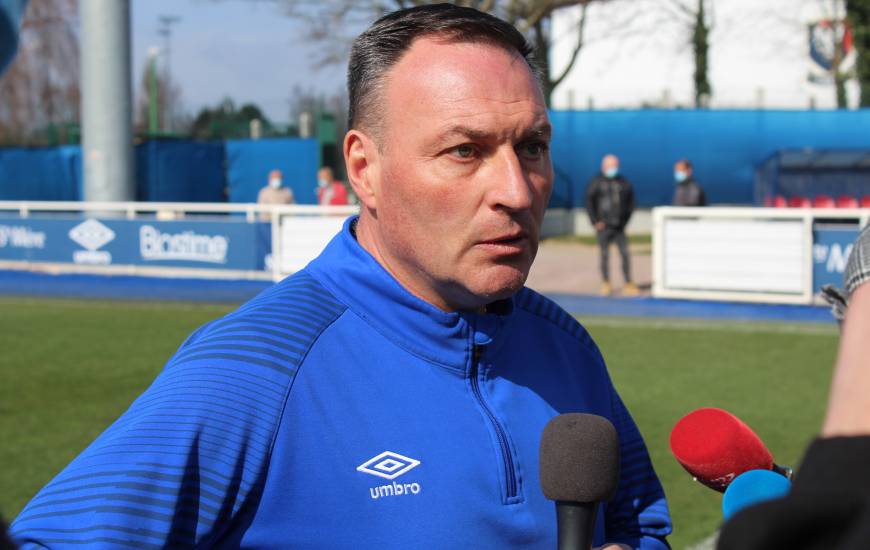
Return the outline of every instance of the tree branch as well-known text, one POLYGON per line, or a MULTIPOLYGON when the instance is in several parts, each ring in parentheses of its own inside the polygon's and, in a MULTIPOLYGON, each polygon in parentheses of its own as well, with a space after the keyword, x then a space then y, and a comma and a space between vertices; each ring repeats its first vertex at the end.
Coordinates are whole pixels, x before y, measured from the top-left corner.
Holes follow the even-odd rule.
POLYGON ((577 43, 566 66, 559 76, 551 80, 551 89, 553 89, 559 85, 567 76, 573 67, 584 44, 584 32, 587 16, 588 2, 584 2, 581 8, 581 16, 577 26, 577 43))

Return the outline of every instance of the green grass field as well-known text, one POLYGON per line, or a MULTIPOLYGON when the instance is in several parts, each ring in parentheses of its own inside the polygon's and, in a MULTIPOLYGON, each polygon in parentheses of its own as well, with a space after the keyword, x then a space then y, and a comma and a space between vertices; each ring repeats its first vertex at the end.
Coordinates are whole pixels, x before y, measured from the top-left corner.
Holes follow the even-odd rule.
MULTIPOLYGON (((601 347, 616 384, 644 434, 655 465, 668 495, 676 530, 670 541, 675 549, 687 548, 715 531, 721 518, 719 495, 692 481, 669 454, 668 437, 672 425, 685 413, 702 406, 720 406, 737 414, 758 432, 780 463, 795 464, 807 443, 820 426, 836 347, 836 329, 832 326, 590 318, 583 320, 601 347)), ((16 515, 26 501, 128 406, 156 375, 170 355, 193 328, 232 309, 223 305, 0 298, 0 452, 0 513, 8 519, 16 515)))

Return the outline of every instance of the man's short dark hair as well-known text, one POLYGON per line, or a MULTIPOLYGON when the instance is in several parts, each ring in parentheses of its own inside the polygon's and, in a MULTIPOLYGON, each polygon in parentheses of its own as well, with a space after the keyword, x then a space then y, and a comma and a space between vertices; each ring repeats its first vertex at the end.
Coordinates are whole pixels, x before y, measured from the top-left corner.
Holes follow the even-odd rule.
POLYGON ((352 47, 348 70, 349 127, 373 130, 376 126, 379 97, 386 72, 398 61, 416 39, 429 36, 443 37, 447 42, 478 42, 487 43, 519 54, 537 77, 538 72, 532 58, 533 49, 519 31, 512 25, 494 16, 474 9, 446 3, 424 5, 400 10, 382 17, 355 39, 352 47))

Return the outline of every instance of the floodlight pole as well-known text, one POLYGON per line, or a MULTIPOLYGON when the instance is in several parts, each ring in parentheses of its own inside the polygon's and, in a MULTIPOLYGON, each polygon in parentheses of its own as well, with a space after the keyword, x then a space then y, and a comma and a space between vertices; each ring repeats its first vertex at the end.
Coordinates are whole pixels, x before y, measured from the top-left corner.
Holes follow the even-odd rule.
POLYGON ((87 201, 135 201, 132 135, 132 119, 129 0, 79 0, 81 32, 82 154, 84 178, 83 199, 87 201))

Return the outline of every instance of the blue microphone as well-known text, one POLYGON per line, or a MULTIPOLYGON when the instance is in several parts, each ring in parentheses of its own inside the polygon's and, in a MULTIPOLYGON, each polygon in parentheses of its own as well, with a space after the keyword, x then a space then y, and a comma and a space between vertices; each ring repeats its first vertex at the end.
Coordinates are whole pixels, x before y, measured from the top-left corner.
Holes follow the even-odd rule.
POLYGON ((727 520, 744 508, 759 503, 785 496, 790 491, 791 483, 787 477, 773 471, 756 469, 747 471, 739 475, 730 483, 723 496, 722 506, 724 518, 727 520))

